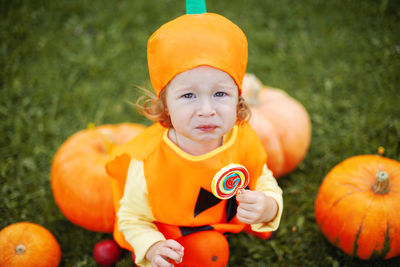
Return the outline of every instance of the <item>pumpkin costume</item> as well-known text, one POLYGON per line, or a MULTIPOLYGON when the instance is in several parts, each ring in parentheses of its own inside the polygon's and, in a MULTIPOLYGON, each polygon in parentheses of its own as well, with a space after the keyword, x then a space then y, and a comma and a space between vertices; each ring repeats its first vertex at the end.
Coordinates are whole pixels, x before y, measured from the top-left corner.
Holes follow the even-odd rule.
MULTIPOLYGON (((277 201, 279 208, 278 213, 274 220, 266 224, 252 225, 253 230, 260 231, 274 231, 278 226, 282 211, 282 204, 281 191, 271 173, 265 167, 266 155, 254 132, 247 123, 233 127, 231 132, 224 137, 224 144, 215 150, 200 156, 193 156, 186 153, 174 144, 167 136, 168 129, 158 124, 154 124, 129 142, 114 149, 115 159, 107 164, 107 171, 112 176, 114 203, 118 212, 119 220, 114 231, 114 239, 123 247, 132 250, 132 246, 125 239, 120 230, 128 232, 132 231, 132 243, 140 244, 140 248, 147 248, 142 252, 135 250, 137 260, 144 257, 145 252, 150 245, 157 241, 171 238, 175 240, 200 231, 214 230, 221 233, 236 233, 245 229, 246 225, 238 221, 235 217, 237 205, 235 198, 224 200, 217 199, 211 192, 211 181, 215 173, 221 168, 232 162, 244 165, 249 171, 251 177, 248 189, 262 191, 277 201), (134 229, 131 224, 143 222, 143 215, 149 218, 144 228, 148 228, 144 234, 142 226, 134 229), (144 209, 137 207, 141 201, 149 203, 144 209), (130 218, 133 213, 136 218, 130 218), (259 181, 260 175, 264 180, 259 181), (123 194, 121 202, 121 208, 119 202, 123 194), (146 246, 142 243, 151 243, 146 246), (123 193, 126 183, 125 194, 123 193)), ((269 237, 270 233, 264 233, 264 237, 269 237)))
MULTIPOLYGON (((115 225, 114 238, 124 248, 134 251, 137 265, 151 265, 145 258, 147 250, 156 242, 167 239, 175 239, 185 247, 185 253, 182 264, 186 266, 222 266, 227 264, 229 256, 229 247, 223 233, 237 233, 243 230, 262 232, 258 236, 266 238, 278 227, 282 212, 282 192, 271 172, 266 168, 266 154, 255 133, 246 122, 237 124, 223 137, 223 142, 221 146, 203 155, 195 156, 186 153, 171 141, 168 136, 169 129, 156 123, 127 143, 115 148, 112 153, 112 160, 106 164, 107 173, 112 177, 112 188, 115 208, 118 219, 115 225), (234 197, 228 200, 217 199, 211 192, 211 182, 215 173, 230 163, 245 165, 251 176, 248 188, 262 192, 276 201, 278 208, 275 218, 270 222, 249 226, 242 223, 236 218, 237 203, 234 197)), ((205 6, 190 14, 184 15, 163 25, 149 39, 147 52, 150 77, 157 96, 176 75, 202 65, 207 65, 224 71, 234 80, 241 95, 241 86, 247 63, 247 40, 240 28, 227 19, 217 14, 205 13, 205 6)))

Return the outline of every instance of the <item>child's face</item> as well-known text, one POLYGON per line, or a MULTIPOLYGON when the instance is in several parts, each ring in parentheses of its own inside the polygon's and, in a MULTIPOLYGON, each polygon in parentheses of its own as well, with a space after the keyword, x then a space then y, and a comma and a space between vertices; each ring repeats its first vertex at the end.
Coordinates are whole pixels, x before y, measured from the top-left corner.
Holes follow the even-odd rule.
POLYGON ((238 93, 238 87, 232 78, 226 72, 207 66, 200 66, 179 74, 172 79, 166 89, 166 102, 171 121, 176 133, 190 142, 201 143, 207 143, 220 140, 220 137, 232 129, 236 121, 237 115, 238 93))

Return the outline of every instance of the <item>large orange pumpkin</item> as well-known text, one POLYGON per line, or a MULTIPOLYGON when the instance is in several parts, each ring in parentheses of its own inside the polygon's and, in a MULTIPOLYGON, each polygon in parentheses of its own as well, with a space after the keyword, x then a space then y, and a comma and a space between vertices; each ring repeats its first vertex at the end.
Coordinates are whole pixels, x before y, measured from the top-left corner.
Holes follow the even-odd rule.
POLYGON ((145 128, 143 125, 131 123, 125 123, 113 125, 104 125, 91 129, 82 130, 76 133, 64 142, 55 155, 52 165, 51 172, 51 185, 55 201, 62 212, 70 221, 88 230, 102 232, 112 232, 114 224, 114 219, 115 215, 112 198, 111 185, 109 176, 105 172, 105 164, 109 159, 108 153, 112 146, 124 143, 139 133, 145 128))
POLYGON ((19 222, 7 226, 0 231, 0 266, 14 267, 54 267, 59 265, 61 257, 61 251, 58 242, 48 230, 40 225, 28 222, 19 222))
POLYGON ((363 155, 349 158, 334 167, 326 176, 319 190, 315 203, 315 214, 317 223, 325 237, 333 244, 348 254, 363 259, 381 258, 388 259, 400 255, 400 162, 377 155, 363 155))
POLYGON ((243 87, 243 95, 251 107, 252 115, 250 120, 250 124, 257 134, 265 149, 268 155, 267 164, 272 171, 275 177, 282 176, 291 172, 299 165, 304 158, 309 147, 311 136, 311 123, 306 109, 296 100, 281 90, 264 86, 253 74, 246 74, 244 78, 243 87))

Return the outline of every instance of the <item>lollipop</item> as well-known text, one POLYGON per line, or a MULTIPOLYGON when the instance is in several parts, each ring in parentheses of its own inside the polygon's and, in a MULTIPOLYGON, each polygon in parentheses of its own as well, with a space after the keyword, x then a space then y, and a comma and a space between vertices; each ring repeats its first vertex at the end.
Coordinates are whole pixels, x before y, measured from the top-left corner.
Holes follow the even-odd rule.
POLYGON ((238 191, 242 190, 248 185, 249 181, 249 173, 245 167, 241 165, 237 164, 230 164, 224 167, 219 171, 215 175, 212 181, 212 191, 214 195, 218 198, 222 199, 226 199, 230 198, 235 195, 238 191))

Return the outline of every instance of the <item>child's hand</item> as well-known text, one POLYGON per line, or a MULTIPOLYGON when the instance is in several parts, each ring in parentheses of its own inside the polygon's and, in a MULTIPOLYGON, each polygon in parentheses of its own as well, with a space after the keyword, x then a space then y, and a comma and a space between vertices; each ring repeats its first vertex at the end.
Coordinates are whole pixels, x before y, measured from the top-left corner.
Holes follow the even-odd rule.
POLYGON ((268 222, 273 219, 276 215, 278 207, 274 199, 267 196, 263 193, 258 191, 245 190, 235 196, 238 202, 237 217, 241 222, 248 224, 254 224, 268 222))
POLYGON ((174 261, 178 264, 182 262, 184 247, 176 241, 172 239, 168 239, 170 240, 160 241, 152 245, 148 250, 146 254, 146 259, 151 262, 152 266, 159 267, 167 267, 174 265, 170 263, 170 259, 174 261))

